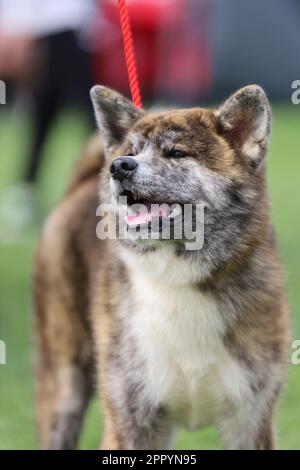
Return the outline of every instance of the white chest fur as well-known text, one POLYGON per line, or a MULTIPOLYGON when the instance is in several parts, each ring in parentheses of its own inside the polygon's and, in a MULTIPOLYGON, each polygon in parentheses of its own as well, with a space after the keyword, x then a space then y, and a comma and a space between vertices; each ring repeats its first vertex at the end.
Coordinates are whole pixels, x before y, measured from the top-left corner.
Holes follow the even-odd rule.
POLYGON ((139 270, 133 275, 134 297, 134 304, 136 308, 132 313, 130 327, 138 344, 139 352, 145 361, 146 369, 147 396, 155 404, 165 404, 177 420, 191 429, 213 423, 218 416, 233 406, 238 406, 248 387, 246 377, 240 366, 229 354, 221 341, 226 327, 219 312, 219 306, 213 298, 203 294, 194 286, 164 284, 160 279, 153 279, 139 270))

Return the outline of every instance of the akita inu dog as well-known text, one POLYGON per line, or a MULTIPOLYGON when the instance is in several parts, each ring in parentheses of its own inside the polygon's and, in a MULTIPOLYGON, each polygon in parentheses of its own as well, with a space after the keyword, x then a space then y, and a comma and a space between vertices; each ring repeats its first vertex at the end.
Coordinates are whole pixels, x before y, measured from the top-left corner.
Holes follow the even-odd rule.
MULTIPOLYGON (((282 272, 270 219, 265 170, 271 119, 270 107, 264 91, 255 84, 239 90, 216 110, 198 108, 155 113, 144 112, 116 92, 101 86, 94 87, 91 93, 101 137, 91 141, 78 167, 66 196, 47 221, 43 231, 36 259, 34 282, 35 316, 37 351, 37 398, 39 435, 41 448, 62 449, 75 447, 85 411, 97 377, 100 389, 105 422, 102 449, 167 449, 178 424, 194 429, 214 423, 227 449, 274 449, 273 420, 274 408, 284 381, 289 345, 289 318, 283 287, 282 272), (137 239, 129 234, 125 239, 99 239, 96 234, 98 204, 111 204, 111 217, 120 215, 116 202, 120 195, 127 197, 126 209, 134 204, 174 204, 182 209, 178 220, 184 218, 184 204, 204 205, 204 242, 200 249, 187 249, 188 240, 175 238, 137 239)), ((133 210, 126 224, 141 225, 148 233, 154 220, 159 220, 157 232, 161 231, 161 221, 173 218, 173 211, 156 210, 141 221, 133 210)))

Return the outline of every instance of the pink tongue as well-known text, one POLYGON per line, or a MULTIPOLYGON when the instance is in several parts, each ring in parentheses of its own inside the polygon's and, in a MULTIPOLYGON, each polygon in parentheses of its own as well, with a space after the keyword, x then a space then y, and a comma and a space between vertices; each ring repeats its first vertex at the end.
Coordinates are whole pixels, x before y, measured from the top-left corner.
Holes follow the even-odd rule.
POLYGON ((126 216, 126 221, 128 225, 136 225, 148 223, 150 221, 154 218, 161 216, 162 217, 167 217, 169 214, 167 205, 164 204, 161 206, 157 204, 152 204, 154 205, 148 206, 150 207, 142 206, 140 210, 137 210, 135 214, 131 214, 126 216))

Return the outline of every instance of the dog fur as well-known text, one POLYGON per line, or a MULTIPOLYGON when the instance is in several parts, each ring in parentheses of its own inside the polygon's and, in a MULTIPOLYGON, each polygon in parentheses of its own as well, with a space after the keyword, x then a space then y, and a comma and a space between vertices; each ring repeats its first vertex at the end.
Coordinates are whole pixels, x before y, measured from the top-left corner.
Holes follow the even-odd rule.
POLYGON ((285 377, 289 344, 289 316, 284 292, 282 271, 270 218, 266 181, 266 158, 271 126, 271 111, 264 91, 259 86, 253 85, 239 90, 217 109, 193 109, 148 113, 137 108, 121 95, 107 88, 96 86, 91 93, 100 135, 93 138, 79 163, 67 195, 47 220, 39 243, 34 270, 34 301, 37 360, 37 396, 38 430, 41 448, 64 449, 76 447, 85 411, 95 385, 100 387, 104 419, 103 449, 162 449, 170 447, 177 427, 181 425, 193 430, 213 423, 227 449, 274 449, 273 414, 285 377), (96 208, 100 202, 114 204, 122 190, 131 191, 152 202, 205 204, 204 244, 201 250, 187 251, 185 241, 99 240, 96 235, 96 208), (119 182, 108 175, 111 163, 122 155, 130 155, 139 163, 135 174, 119 182))

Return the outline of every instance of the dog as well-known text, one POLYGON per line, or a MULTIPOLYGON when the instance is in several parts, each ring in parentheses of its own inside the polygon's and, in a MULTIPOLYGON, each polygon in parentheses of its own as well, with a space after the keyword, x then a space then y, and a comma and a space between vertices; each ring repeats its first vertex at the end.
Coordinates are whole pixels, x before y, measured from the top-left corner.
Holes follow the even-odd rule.
MULTIPOLYGON (((38 432, 41 449, 70 449, 76 447, 85 411, 96 385, 100 390, 104 420, 103 449, 169 449, 177 426, 183 426, 192 430, 215 425, 226 449, 275 449, 273 414, 285 380, 290 339, 289 313, 284 288, 284 279, 270 217, 266 180, 266 160, 271 127, 271 110, 265 93, 257 84, 241 88, 216 109, 196 108, 149 113, 136 107, 125 97, 105 87, 95 85, 91 93, 100 135, 93 137, 79 162, 66 195, 46 221, 36 254, 34 273, 34 315, 36 351, 38 432), (174 237, 174 220, 183 222, 186 205, 202 207, 203 244, 190 250, 190 239, 174 237), (121 218, 127 229, 127 237, 97 237, 99 206, 107 207, 108 225, 121 218), (162 221, 173 221, 169 240, 162 237, 162 221), (135 205, 146 207, 146 217, 140 218, 140 211, 131 208, 135 205), (172 210, 160 209, 162 205, 180 207, 175 218, 172 210), (149 234, 157 221, 153 239, 149 234), (125 197, 127 202, 118 204, 119 197, 125 197), (156 205, 155 212, 147 212, 152 205, 156 205)), ((199 214, 192 209, 191 224, 195 226, 199 214)))

